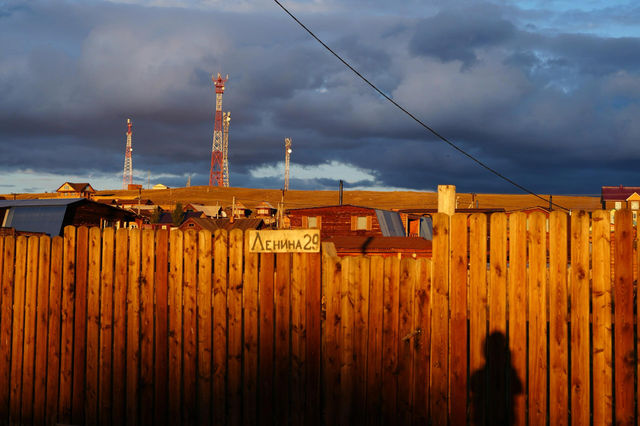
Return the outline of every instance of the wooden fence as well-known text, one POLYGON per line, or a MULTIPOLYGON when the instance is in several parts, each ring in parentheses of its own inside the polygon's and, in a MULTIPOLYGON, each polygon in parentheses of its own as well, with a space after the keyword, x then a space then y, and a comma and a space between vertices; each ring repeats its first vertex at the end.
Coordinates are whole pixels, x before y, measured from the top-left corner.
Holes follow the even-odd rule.
POLYGON ((197 424, 218 425, 485 424, 635 424, 638 420, 637 315, 634 280, 635 234, 629 210, 616 214, 615 239, 610 231, 609 212, 552 213, 547 223, 544 214, 434 216, 433 259, 399 259, 395 257, 322 258, 320 254, 250 254, 241 231, 226 233, 66 228, 64 237, 0 237, 0 424, 197 424))

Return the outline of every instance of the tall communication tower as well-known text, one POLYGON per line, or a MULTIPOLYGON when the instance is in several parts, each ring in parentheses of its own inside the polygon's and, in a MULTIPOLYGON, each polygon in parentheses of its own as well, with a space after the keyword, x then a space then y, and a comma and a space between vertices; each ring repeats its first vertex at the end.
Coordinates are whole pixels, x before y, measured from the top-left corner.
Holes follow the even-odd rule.
POLYGON ((230 122, 231 120, 230 116, 230 112, 225 112, 227 113, 223 113, 223 187, 229 187, 229 174, 228 151, 228 134, 230 122))
POLYGON ((132 157, 132 124, 131 119, 127 119, 126 147, 124 163, 123 178, 123 189, 127 189, 129 184, 133 184, 132 157))
POLYGON ((222 187, 224 183, 223 174, 224 165, 223 132, 222 96, 224 92, 224 87, 225 83, 228 79, 228 75, 223 79, 219 72, 216 78, 212 76, 212 80, 215 86, 216 100, 216 104, 212 151, 209 186, 214 186, 214 185, 222 187))
POLYGON ((289 138, 285 138, 285 170, 284 185, 284 189, 286 192, 289 188, 289 182, 290 162, 290 156, 292 152, 291 145, 291 139, 289 138))

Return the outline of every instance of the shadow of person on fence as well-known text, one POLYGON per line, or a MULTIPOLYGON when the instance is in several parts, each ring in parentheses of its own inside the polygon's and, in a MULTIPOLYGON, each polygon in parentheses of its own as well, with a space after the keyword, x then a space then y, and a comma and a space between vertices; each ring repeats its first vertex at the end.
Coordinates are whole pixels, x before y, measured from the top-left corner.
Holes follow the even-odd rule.
POLYGON ((514 425, 514 397, 523 392, 523 386, 515 370, 510 363, 511 357, 505 335, 500 332, 493 332, 486 339, 484 343, 485 365, 472 374, 470 383, 471 397, 471 420, 474 425, 514 425))

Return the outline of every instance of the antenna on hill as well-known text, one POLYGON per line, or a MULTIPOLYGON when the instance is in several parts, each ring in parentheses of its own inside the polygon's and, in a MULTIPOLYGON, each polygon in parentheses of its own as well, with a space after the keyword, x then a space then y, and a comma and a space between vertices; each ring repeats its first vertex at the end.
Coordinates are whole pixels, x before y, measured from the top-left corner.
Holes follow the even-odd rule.
POLYGON ((285 138, 285 163, 284 186, 284 191, 287 191, 289 188, 289 182, 290 162, 290 156, 292 152, 291 145, 291 139, 289 138, 285 138))
POLYGON ((131 119, 127 119, 126 145, 124 164, 123 177, 123 189, 127 189, 129 184, 133 184, 132 177, 132 124, 131 119))

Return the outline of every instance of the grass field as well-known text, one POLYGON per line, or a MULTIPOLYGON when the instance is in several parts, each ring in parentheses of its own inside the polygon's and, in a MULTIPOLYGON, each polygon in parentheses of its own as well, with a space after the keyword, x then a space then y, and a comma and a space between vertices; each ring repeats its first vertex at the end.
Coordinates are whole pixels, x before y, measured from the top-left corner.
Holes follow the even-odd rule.
MULTIPOLYGON (((231 205, 233 197, 250 209, 263 201, 268 201, 275 207, 282 197, 282 191, 274 189, 226 188, 200 186, 193 186, 184 188, 174 188, 163 190, 142 190, 141 199, 150 199, 156 204, 169 206, 178 202, 184 204, 190 202, 211 205, 219 204, 223 206, 231 205)), ((437 192, 392 191, 388 192, 374 191, 343 191, 343 203, 371 207, 388 209, 397 208, 437 208, 437 192)), ((504 208, 506 211, 537 206, 548 207, 548 202, 531 195, 517 194, 476 194, 477 205, 481 208, 504 208)), ((338 191, 306 191, 288 190, 285 195, 285 208, 291 208, 330 205, 337 205, 339 201, 338 191)), ((553 202, 568 209, 596 210, 600 208, 600 198, 591 196, 573 196, 553 195, 553 202)), ((97 191, 97 196, 111 198, 138 198, 138 191, 114 190, 97 191)), ((458 208, 473 208, 471 193, 458 193, 458 208)), ((16 199, 55 198, 57 194, 51 193, 43 194, 17 194, 16 199)), ((14 195, 4 195, 9 200, 14 195)), ((547 200, 549 195, 541 195, 547 200)))

